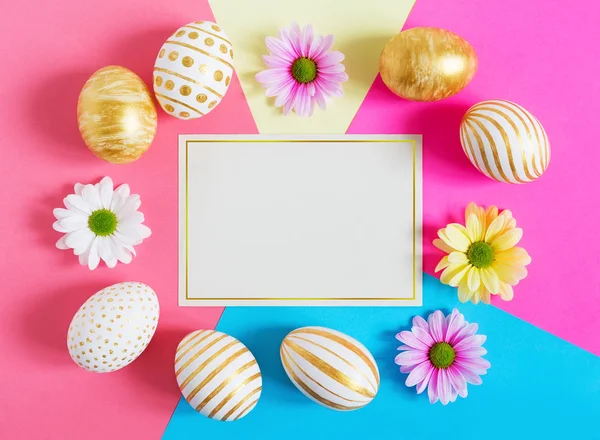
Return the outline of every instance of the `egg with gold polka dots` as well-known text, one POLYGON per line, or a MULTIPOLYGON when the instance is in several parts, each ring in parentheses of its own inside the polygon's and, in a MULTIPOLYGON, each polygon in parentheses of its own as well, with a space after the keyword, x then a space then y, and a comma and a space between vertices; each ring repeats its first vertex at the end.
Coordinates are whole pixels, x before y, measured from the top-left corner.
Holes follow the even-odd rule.
POLYGON ((177 118, 185 120, 198 118, 210 112, 220 103, 228 89, 233 76, 233 50, 230 40, 220 26, 208 21, 195 21, 177 29, 161 47, 154 66, 153 83, 155 94, 159 103, 165 112, 177 118))
POLYGON ((159 304, 155 292, 147 285, 137 282, 124 282, 107 287, 92 295, 78 310, 70 324, 67 337, 67 345, 71 357, 76 364, 89 371, 100 373, 113 372, 130 364, 144 351, 155 333, 159 316, 159 304))

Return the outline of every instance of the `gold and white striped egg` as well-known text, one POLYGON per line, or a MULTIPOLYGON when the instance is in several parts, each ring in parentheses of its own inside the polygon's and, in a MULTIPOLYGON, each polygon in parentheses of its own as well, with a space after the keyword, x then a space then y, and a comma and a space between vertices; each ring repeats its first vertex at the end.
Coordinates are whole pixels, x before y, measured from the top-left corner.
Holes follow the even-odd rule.
POLYGON ((336 330, 320 327, 303 327, 290 332, 284 339, 279 350, 283 366, 289 378, 302 393, 315 402, 329 408, 342 411, 355 410, 368 404, 377 395, 380 379, 377 364, 368 349, 355 339, 336 330))
POLYGON ((155 333, 159 316, 159 304, 155 292, 147 285, 137 282, 124 282, 107 287, 92 295, 79 309, 72 320, 68 331, 67 342, 70 355, 76 364, 89 371, 103 373, 119 370, 134 361, 144 350, 155 333))
POLYGON ((548 138, 542 124, 529 112, 519 105, 509 101, 499 100, 488 100, 476 104, 467 111, 462 120, 460 130, 461 143, 464 151, 471 162, 480 172, 497 181, 507 183, 518 184, 530 182, 539 178, 547 169, 550 159, 550 146, 548 138))
POLYGON ((260 397, 262 388, 262 376, 256 359, 246 346, 232 336, 213 330, 199 330, 188 334, 182 339, 177 348, 175 360, 176 379, 183 396, 196 411, 212 419, 230 421, 240 419, 248 414, 256 405, 260 397))
POLYGON ((207 114, 219 104, 227 91, 233 75, 233 50, 229 39, 220 26, 208 21, 195 21, 178 29, 162 46, 155 62, 153 80, 155 95, 162 108, 168 113, 180 119, 186 120, 198 118, 207 114))

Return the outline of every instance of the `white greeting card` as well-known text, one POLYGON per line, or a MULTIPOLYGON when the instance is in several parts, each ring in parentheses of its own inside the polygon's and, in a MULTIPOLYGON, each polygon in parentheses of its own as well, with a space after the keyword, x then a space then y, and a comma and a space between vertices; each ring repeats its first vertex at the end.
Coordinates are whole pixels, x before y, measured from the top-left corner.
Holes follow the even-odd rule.
POLYGON ((180 169, 179 174, 179 304, 187 306, 272 305, 373 305, 414 306, 422 303, 421 136, 263 136, 241 135, 220 136, 182 135, 179 140, 180 169))

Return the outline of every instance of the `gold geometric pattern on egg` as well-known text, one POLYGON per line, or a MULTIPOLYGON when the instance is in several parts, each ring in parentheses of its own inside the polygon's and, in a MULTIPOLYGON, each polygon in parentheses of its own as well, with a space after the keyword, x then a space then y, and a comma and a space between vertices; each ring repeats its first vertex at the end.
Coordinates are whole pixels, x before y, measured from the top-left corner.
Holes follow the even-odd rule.
POLYGON ((185 336, 178 345, 175 358, 175 371, 178 384, 183 396, 194 409, 205 416, 216 420, 227 421, 237 420, 245 416, 256 406, 262 390, 262 376, 255 358, 245 345, 231 336, 215 330, 197 330, 185 336))
POLYGON ((145 349, 156 331, 159 315, 159 304, 156 294, 149 286, 136 282, 126 282, 109 286, 94 294, 82 305, 73 318, 67 334, 67 344, 70 355, 76 364, 89 371, 102 373, 115 371, 126 366, 135 360, 145 349))
POLYGON ((463 150, 471 162, 480 172, 494 180, 505 183, 520 184, 536 180, 546 171, 550 160, 550 146, 548 138, 542 125, 532 114, 522 107, 510 101, 498 100, 489 100, 478 103, 470 108, 463 117, 460 128, 460 137, 463 150))
POLYGON ((368 404, 377 394, 380 381, 379 371, 372 355, 364 346, 353 338, 335 330, 321 327, 305 327, 294 330, 285 337, 280 348, 281 360, 285 371, 291 381, 305 396, 319 404, 334 410, 345 411, 358 409, 368 404))
POLYGON ((220 103, 228 89, 233 74, 232 45, 225 32, 216 24, 206 21, 196 21, 179 28, 161 47, 154 66, 154 92, 163 110, 180 119, 194 119, 205 115, 220 103))

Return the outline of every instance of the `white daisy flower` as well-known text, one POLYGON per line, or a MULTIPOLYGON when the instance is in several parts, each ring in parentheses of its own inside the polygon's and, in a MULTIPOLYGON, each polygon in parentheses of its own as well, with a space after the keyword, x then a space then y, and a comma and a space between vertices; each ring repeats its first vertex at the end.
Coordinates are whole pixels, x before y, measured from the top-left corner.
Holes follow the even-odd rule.
POLYGON ((55 243, 58 249, 73 249, 75 255, 78 255, 80 264, 88 266, 90 270, 94 270, 102 259, 111 268, 115 267, 118 261, 128 264, 135 255, 134 246, 139 244, 151 235, 151 230, 143 224, 145 215, 137 211, 141 204, 139 195, 135 194, 131 195, 129 185, 123 184, 113 191, 113 180, 109 177, 104 177, 97 185, 76 183, 74 187, 75 194, 69 194, 63 201, 67 209, 57 208, 53 212, 57 220, 53 225, 54 230, 66 234, 55 243))

